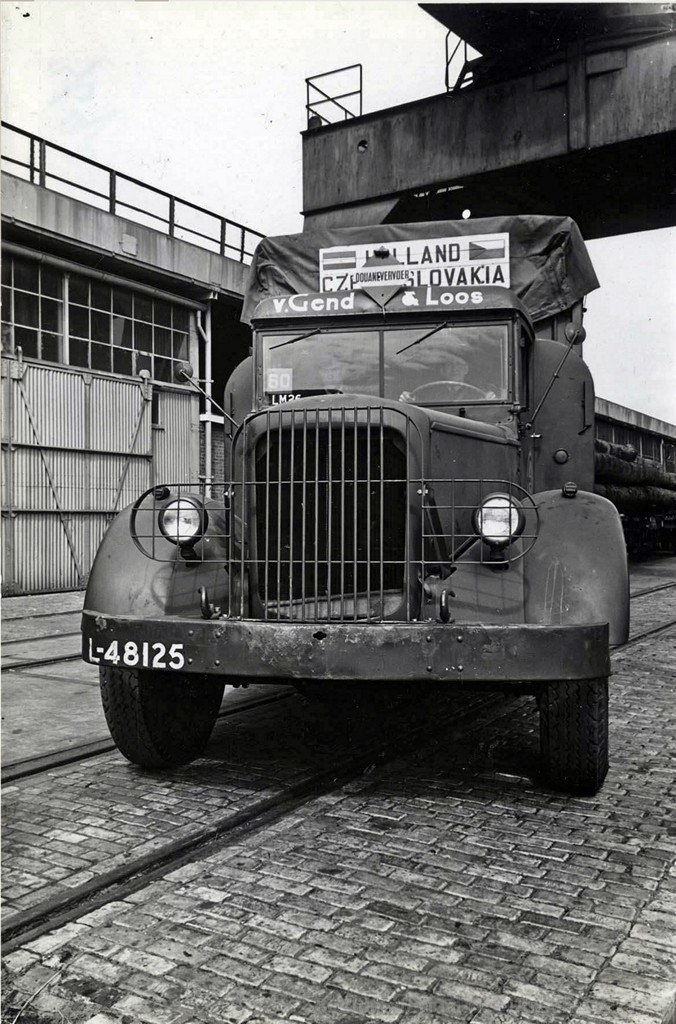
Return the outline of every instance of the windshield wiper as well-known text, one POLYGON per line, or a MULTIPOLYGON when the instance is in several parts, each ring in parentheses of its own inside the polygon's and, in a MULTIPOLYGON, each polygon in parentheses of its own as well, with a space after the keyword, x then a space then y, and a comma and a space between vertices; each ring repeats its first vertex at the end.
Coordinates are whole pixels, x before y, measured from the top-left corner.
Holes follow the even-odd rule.
POLYGON ((270 346, 270 351, 283 347, 312 336, 322 332, 320 327, 278 344, 270 346))
POLYGON ((397 355, 401 354, 435 334, 439 331, 448 326, 447 322, 444 323, 436 327, 430 331, 395 353, 397 355))

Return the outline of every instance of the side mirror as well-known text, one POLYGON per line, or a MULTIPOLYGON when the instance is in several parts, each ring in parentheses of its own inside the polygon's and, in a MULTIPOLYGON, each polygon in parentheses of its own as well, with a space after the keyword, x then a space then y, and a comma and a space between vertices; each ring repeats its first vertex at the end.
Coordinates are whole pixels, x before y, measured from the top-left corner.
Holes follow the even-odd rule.
POLYGON ((184 383, 187 381, 191 381, 194 375, 194 370, 191 364, 186 361, 180 361, 175 363, 173 376, 176 383, 184 383))

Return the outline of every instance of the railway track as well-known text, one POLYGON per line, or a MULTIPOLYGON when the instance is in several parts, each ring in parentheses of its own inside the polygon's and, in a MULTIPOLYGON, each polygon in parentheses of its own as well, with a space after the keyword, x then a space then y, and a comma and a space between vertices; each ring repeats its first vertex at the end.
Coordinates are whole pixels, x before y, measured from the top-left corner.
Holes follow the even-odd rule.
MULTIPOLYGON (((116 747, 111 738, 107 736, 82 744, 75 745, 45 754, 23 759, 3 765, 1 772, 1 780, 4 785, 41 773, 45 773, 54 769, 114 751, 116 747)), ((241 713, 288 699, 293 695, 293 690, 285 693, 267 696, 242 702, 231 708, 222 709, 217 718, 217 723, 241 713)))
MULTIPOLYGON (((416 750, 423 738, 428 742, 436 736, 447 732, 451 721, 454 727, 477 715, 477 709, 505 705, 505 696, 493 694, 479 695, 459 713, 456 707, 448 716, 437 716, 432 731, 427 716, 412 727, 410 716, 402 715, 400 727, 384 744, 381 736, 374 742, 360 744, 347 755, 285 787, 278 794, 255 801, 243 810, 229 813, 196 830, 190 836, 164 844, 161 849, 134 859, 112 870, 102 872, 90 881, 47 899, 6 919, 2 928, 2 954, 8 953, 29 941, 111 901, 122 900, 155 879, 199 857, 204 857, 227 842, 234 842, 246 833, 264 828, 319 796, 339 788, 362 774, 376 763, 381 764, 416 750)), ((524 701, 523 696, 511 700, 524 701)))
MULTIPOLYGON (((115 749, 114 743, 107 736, 91 742, 10 763, 2 768, 2 784, 4 784, 67 764, 109 752, 115 749)), ((8 670, 54 664, 79 659, 80 653, 28 660, 6 666, 8 670)), ((2 646, 32 643, 80 636, 80 630, 59 634, 51 634, 29 639, 19 638, 3 641, 2 646)), ((652 635, 658 635, 675 624, 676 619, 662 625, 631 636, 627 642, 616 650, 621 650, 631 646, 652 635)), ((645 588, 631 593, 630 600, 641 598, 676 587, 676 581, 645 588)), ((71 611, 29 616, 27 618, 48 617, 55 615, 71 615, 80 613, 71 611)), ((245 708, 258 706, 269 702, 273 698, 266 698, 260 701, 254 701, 246 704, 245 708)), ((228 717, 232 712, 224 712, 218 717, 228 717)))
MULTIPOLYGON (((74 651, 71 645, 67 644, 71 649, 63 652, 57 651, 51 654, 32 657, 30 651, 45 643, 58 644, 59 641, 68 641, 80 636, 80 628, 61 632, 45 633, 29 637, 13 637, 2 640, 1 649, 4 668, 8 671, 42 667, 76 660, 80 658, 79 644, 74 651), (21 660, 14 660, 17 656, 21 660)), ((56 616, 66 616, 77 617, 78 626, 81 613, 80 610, 58 612, 38 613, 26 616, 11 616, 5 619, 5 629, 11 628, 10 624, 41 619, 50 619, 56 616)))
POLYGON ((619 645, 612 650, 613 654, 622 652, 647 638, 660 635, 668 631, 676 626, 676 618, 668 621, 660 625, 642 631, 634 635, 630 636, 628 640, 623 644, 619 645))
POLYGON ((27 644, 41 642, 47 640, 59 640, 81 635, 80 630, 59 633, 45 634, 29 638, 14 638, 2 641, 2 648, 20 644, 27 644))
POLYGON ((29 668, 35 668, 73 661, 79 660, 81 657, 80 653, 75 654, 58 655, 36 659, 27 660, 5 665, 5 670, 10 671, 29 668))
POLYGON ((9 611, 5 610, 3 614, 5 621, 18 621, 57 617, 66 616, 81 615, 81 608, 76 609, 53 611, 32 612, 27 614, 23 613, 13 614, 9 611))
MULTIPOLYGON (((459 712, 457 707, 449 714, 438 716, 431 730, 428 716, 412 726, 406 715, 400 728, 387 742, 367 743, 318 771, 309 773, 299 780, 284 787, 280 793, 255 801, 243 810, 228 813, 198 828, 188 837, 166 843, 158 850, 101 873, 90 881, 37 903, 33 907, 10 916, 2 928, 3 952, 9 952, 29 941, 111 901, 124 899, 153 880, 229 842, 234 842, 246 833, 264 828, 319 796, 338 788, 361 774, 375 762, 380 764, 414 751, 423 739, 428 744, 447 731, 450 724, 455 729, 462 721, 476 717, 478 710, 506 707, 504 695, 486 694, 459 712)), ((676 626, 676 620, 672 619, 657 626, 640 631, 614 651, 620 652, 647 638, 657 636, 676 626)), ((243 713, 284 698, 277 695, 239 705, 230 711, 230 715, 243 713)), ((71 751, 74 760, 80 757, 95 756, 103 750, 71 751)), ((511 703, 526 702, 528 697, 506 698, 511 703)), ((34 761, 35 772, 48 770, 34 761)), ((498 767, 495 774, 500 777, 505 775, 498 767)), ((513 778, 526 778, 509 774, 513 778)))
MULTIPOLYGON (((80 656, 79 650, 75 652, 38 658, 29 658, 6 665, 7 670, 17 670, 21 669, 43 667, 55 664, 78 660, 80 656)), ((23 644, 24 646, 48 641, 54 641, 80 636, 80 631, 76 630, 63 633, 46 634, 38 637, 3 640, 2 645, 3 657, 7 647, 23 644)), ((630 594, 630 601, 676 587, 676 582, 668 582, 639 590, 630 594)), ((81 613, 70 611, 28 616, 26 618, 50 617, 54 615, 71 615, 81 613)), ((11 658, 11 653, 7 652, 11 658)))
POLYGON ((662 584, 636 591, 630 593, 630 600, 650 595, 654 593, 670 589, 676 588, 676 581, 662 584))
MULTIPOLYGON (((27 908, 6 917, 2 930, 2 952, 8 952, 31 940, 113 900, 123 899, 156 878, 226 843, 233 842, 245 833, 262 829, 324 793, 330 792, 358 776, 376 762, 380 764, 419 748, 422 741, 428 744, 447 732, 451 721, 453 727, 476 716, 495 704, 496 714, 512 713, 511 708, 529 701, 529 697, 508 697, 487 693, 466 706, 456 706, 449 716, 447 710, 438 715, 430 730, 430 716, 423 716, 422 721, 410 721, 408 715, 385 744, 381 736, 375 743, 359 743, 319 770, 307 772, 293 782, 284 785, 279 793, 251 801, 246 807, 231 811, 214 820, 210 818, 184 838, 164 843, 159 849, 140 857, 131 856, 124 864, 98 873, 92 879, 66 891, 59 891, 27 908)), ((3 784, 19 781, 61 767, 109 753, 114 749, 113 741, 103 737, 88 743, 10 764, 2 772, 3 784)), ((290 699, 295 695, 290 692, 244 701, 222 711, 219 720, 250 714, 267 705, 290 699)), ((676 626, 674 617, 633 633, 627 642, 613 650, 614 656, 647 639, 656 638, 676 626)), ((673 589, 676 581, 644 587, 630 595, 632 601, 673 589)), ((508 767, 507 776, 531 785, 533 781, 524 775, 515 776, 508 767)), ((493 774, 503 778, 505 765, 497 764, 493 774)))

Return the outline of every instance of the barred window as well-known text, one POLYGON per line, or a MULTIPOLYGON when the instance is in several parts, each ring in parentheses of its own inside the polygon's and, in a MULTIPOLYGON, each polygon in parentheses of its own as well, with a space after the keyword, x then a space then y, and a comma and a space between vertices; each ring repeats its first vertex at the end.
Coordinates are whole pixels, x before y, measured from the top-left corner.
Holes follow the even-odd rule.
POLYGON ((33 260, 8 256, 2 260, 2 350, 11 353, 20 349, 24 357, 134 377, 146 369, 154 381, 174 382, 174 367, 177 361, 190 359, 190 321, 188 309, 176 303, 76 274, 68 274, 33 260))
POLYGON ((54 269, 36 262, 17 258, 2 260, 2 323, 3 349, 10 352, 20 348, 24 356, 50 362, 60 362, 62 358, 63 312, 63 275, 54 269))
POLYGON ((640 454, 645 458, 660 462, 662 457, 662 448, 661 439, 654 435, 643 434, 641 437, 641 443, 640 454))
POLYGON ((71 364, 135 377, 142 370, 148 370, 152 379, 165 382, 174 381, 173 371, 176 361, 189 359, 189 315, 186 309, 167 301, 74 275, 70 280, 69 295, 69 347, 71 364))
POLYGON ((676 473, 676 444, 669 442, 665 442, 663 451, 664 461, 664 468, 669 472, 676 473))

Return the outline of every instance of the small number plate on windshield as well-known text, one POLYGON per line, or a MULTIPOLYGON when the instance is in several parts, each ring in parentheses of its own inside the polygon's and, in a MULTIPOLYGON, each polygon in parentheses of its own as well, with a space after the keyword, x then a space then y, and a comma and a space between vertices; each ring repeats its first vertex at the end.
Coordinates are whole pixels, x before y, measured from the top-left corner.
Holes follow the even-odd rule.
POLYGON ((92 638, 89 638, 89 661, 102 664, 119 665, 130 668, 147 668, 159 670, 179 670, 185 666, 184 645, 178 642, 168 646, 160 642, 142 642, 115 640, 101 646, 94 645, 92 638))

